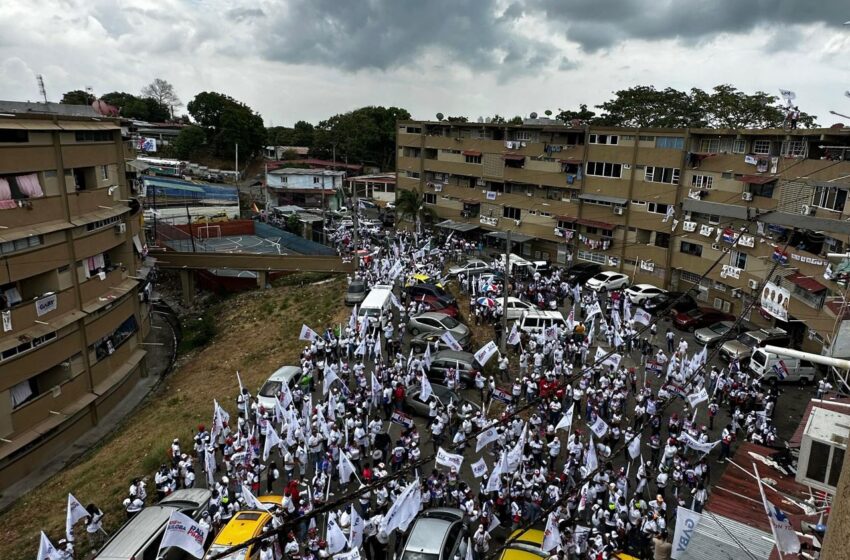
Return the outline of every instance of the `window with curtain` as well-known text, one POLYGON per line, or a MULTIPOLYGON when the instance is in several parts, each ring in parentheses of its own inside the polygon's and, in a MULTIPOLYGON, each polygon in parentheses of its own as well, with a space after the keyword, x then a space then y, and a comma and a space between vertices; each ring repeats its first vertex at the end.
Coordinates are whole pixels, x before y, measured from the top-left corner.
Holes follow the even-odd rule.
POLYGON ((44 195, 42 187, 36 173, 31 174, 0 177, 0 209, 9 209, 18 207, 17 201, 19 200, 43 197, 44 195))
POLYGON ((35 396, 34 392, 31 385, 31 380, 26 380, 17 384, 10 389, 10 394, 12 409, 14 409, 20 406, 35 396))

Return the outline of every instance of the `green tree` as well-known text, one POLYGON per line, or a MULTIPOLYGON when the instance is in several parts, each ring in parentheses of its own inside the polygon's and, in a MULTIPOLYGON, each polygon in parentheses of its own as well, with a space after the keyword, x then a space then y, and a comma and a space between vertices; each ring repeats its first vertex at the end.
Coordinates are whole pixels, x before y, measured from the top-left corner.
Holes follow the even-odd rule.
POLYGON ((579 104, 579 111, 575 111, 567 109, 559 109, 559 113, 556 115, 555 119, 564 123, 568 124, 575 120, 576 120, 588 123, 592 122, 596 114, 594 111, 589 110, 587 104, 579 104))
POLYGON ((435 215, 434 211, 431 207, 426 205, 423 193, 418 190, 398 190, 396 200, 396 215, 403 219, 407 219, 415 223, 417 232, 421 232, 421 226, 422 222, 432 219, 435 215))
POLYGON ((694 126, 702 126, 695 120, 699 115, 697 108, 692 106, 690 97, 687 93, 670 88, 656 90, 654 86, 636 86, 628 89, 617 91, 614 98, 595 107, 604 111, 593 123, 605 126, 641 127, 661 127, 668 128, 694 126))
POLYGON ((467 117, 463 116, 450 116, 445 118, 445 120, 451 123, 466 123, 470 120, 467 117))
POLYGON ((310 150, 320 157, 330 158, 335 150, 337 159, 375 165, 383 169, 393 169, 395 164, 396 121, 410 119, 410 115, 406 110, 395 107, 367 106, 347 113, 335 115, 317 125, 314 131, 314 144, 310 150))
POLYGON ((146 98, 140 97, 124 92, 112 92, 102 95, 101 99, 109 104, 119 108, 121 116, 126 118, 154 122, 162 122, 167 121, 170 117, 170 112, 168 108, 152 98, 146 98))
POLYGON ((519 125, 523 124, 523 119, 521 116, 517 115, 515 116, 509 120, 507 124, 512 125, 519 125))
MULTIPOLYGON (((779 102, 779 98, 761 91, 748 95, 727 84, 723 84, 714 87, 710 93, 697 89, 691 89, 691 97, 695 106, 699 107, 703 116, 704 126, 714 128, 781 128, 787 109, 779 102)), ((809 127, 815 126, 815 116, 801 112, 798 122, 798 126, 809 127)))
POLYGON ((95 97, 91 93, 81 90, 75 90, 64 93, 60 101, 61 104, 78 105, 90 105, 95 101, 95 97))
POLYGON ((204 129, 209 147, 216 156, 229 157, 234 153, 236 144, 239 145, 240 152, 250 157, 259 153, 265 144, 266 132, 262 117, 246 105, 226 95, 215 92, 201 92, 187 106, 188 111, 197 124, 204 129))
POLYGON ((173 85, 167 81, 156 77, 152 83, 142 89, 142 97, 155 99, 160 106, 167 107, 169 111, 169 115, 173 117, 175 107, 176 108, 183 105, 179 98, 175 93, 173 85))
POLYGON ((182 129, 178 135, 170 145, 173 156, 182 159, 189 159, 201 152, 206 142, 206 132, 200 127, 193 124, 182 129))
POLYGON ((492 125, 493 124, 507 124, 507 120, 499 114, 495 114, 491 120, 492 125))

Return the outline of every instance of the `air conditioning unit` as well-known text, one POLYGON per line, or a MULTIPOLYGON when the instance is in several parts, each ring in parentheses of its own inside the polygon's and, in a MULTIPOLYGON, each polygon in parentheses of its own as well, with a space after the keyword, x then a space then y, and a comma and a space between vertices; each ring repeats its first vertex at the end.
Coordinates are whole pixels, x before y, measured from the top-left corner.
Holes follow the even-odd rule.
POLYGON ((621 206, 615 206, 613 209, 614 214, 619 215, 623 215, 624 213, 624 208, 621 206))
POLYGON ((719 244, 717 243, 713 243, 711 246, 712 249, 715 250, 720 250, 721 248, 719 244))
POLYGON ((743 192, 741 198, 745 201, 752 201, 753 199, 753 194, 750 192, 743 192))
POLYGON ((631 164, 623 164, 623 169, 627 169, 625 170, 631 169, 631 164))
POLYGON ((734 298, 741 298, 742 296, 742 290, 739 288, 735 288, 731 290, 730 295, 734 298))
POLYGON ((752 290, 758 289, 759 283, 757 280, 749 279, 748 282, 748 287, 752 290))
POLYGON ((126 232, 126 223, 122 222, 115 224, 114 228, 116 233, 119 234, 125 234, 126 232))
POLYGON ((519 220, 515 220, 515 224, 516 226, 520 226, 521 224, 521 220, 517 219, 519 220))
POLYGON ((803 205, 801 210, 801 214, 806 216, 814 214, 813 213, 813 209, 811 206, 807 205, 803 205))

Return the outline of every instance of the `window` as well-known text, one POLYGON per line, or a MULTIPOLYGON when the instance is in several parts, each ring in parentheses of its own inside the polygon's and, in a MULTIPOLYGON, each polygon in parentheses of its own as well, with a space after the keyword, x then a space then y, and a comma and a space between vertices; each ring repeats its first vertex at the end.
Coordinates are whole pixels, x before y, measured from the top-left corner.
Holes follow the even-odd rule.
POLYGON ((644 142, 649 142, 654 141, 655 137, 650 135, 649 136, 645 135, 641 135, 640 137, 639 135, 639 141, 644 142))
POLYGON ((619 136, 615 135, 590 134, 588 143, 591 144, 618 145, 619 136))
POLYGON ((427 204, 436 204, 437 199, 436 194, 430 193, 425 193, 424 196, 424 203, 427 204))
POLYGON ((607 177, 612 178, 620 178, 622 174, 622 164, 617 163, 597 162, 587 162, 587 174, 591 176, 607 177))
POLYGON ((313 184, 319 184, 321 181, 320 177, 313 177, 313 184))
POLYGON ((788 157, 805 157, 807 150, 807 143, 802 140, 791 140, 782 142, 781 149, 781 155, 788 157))
POLYGON ((767 140, 755 140, 753 143, 753 153, 763 155, 769 155, 771 151, 771 141, 767 140))
POLYGON ((56 339, 56 332, 51 332, 39 337, 34 338, 28 341, 22 343, 15 347, 4 350, 0 355, 0 361, 4 361, 38 347, 56 339))
POLYGON ((690 255, 697 256, 702 256, 702 246, 698 244, 685 241, 682 241, 680 247, 680 252, 690 255))
POLYGON ((640 200, 633 200, 635 199, 631 200, 631 205, 636 206, 644 206, 648 203, 646 201, 640 200))
POLYGON ((534 135, 532 131, 514 131, 514 137, 516 141, 534 141, 534 135))
POLYGON ((603 253, 595 253, 587 251, 579 250, 577 253, 577 258, 580 260, 588 261, 603 265, 607 263, 606 255, 603 253))
POLYGON ((680 171, 678 168, 670 168, 647 166, 645 169, 645 181, 650 182, 673 184, 678 184, 680 171))
POLYGON ((733 173, 729 172, 722 172, 721 177, 724 179, 732 179, 733 177, 733 173))
POLYGON ((692 178, 691 186, 696 189, 704 190, 711 189, 713 185, 713 176, 705 175, 693 175, 692 178))
POLYGON ((661 232, 656 232, 655 235, 654 246, 664 248, 669 248, 670 240, 670 234, 661 232))
POLYGON ((682 271, 680 277, 682 281, 688 282, 694 284, 698 284, 701 280, 700 274, 687 271, 682 271))
POLYGON ((521 209, 513 207, 505 206, 503 209, 503 217, 515 220, 521 220, 521 209))
POLYGON ((482 159, 482 156, 478 155, 466 155, 465 158, 465 162, 467 163, 476 164, 480 164, 482 159))
POLYGON ((0 143, 24 143, 28 142, 28 131, 22 130, 0 129, 0 143))
POLYGON ((742 154, 746 153, 746 141, 742 139, 737 139, 733 141, 733 145, 732 152, 738 154, 742 154))
POLYGON ((621 140, 626 141, 634 141, 635 137, 634 135, 621 135, 620 138, 621 140))
POLYGON ((647 212, 662 214, 666 215, 668 211, 669 205, 660 203, 651 202, 647 204, 647 212))
POLYGON ((107 165, 102 165, 100 166, 101 174, 101 179, 105 181, 109 179, 109 169, 107 165))
POLYGON ((730 265, 734 267, 742 269, 742 270, 746 268, 747 254, 743 252, 732 250, 730 254, 730 265))
POLYGON ((43 236, 29 236, 17 240, 0 243, 0 255, 7 255, 28 249, 33 247, 37 247, 43 243, 43 236))
POLYGON ((85 227, 87 232, 89 232, 109 226, 118 223, 122 221, 122 216, 114 216, 114 217, 87 223, 85 227))
POLYGON ((138 329, 138 325, 134 315, 130 315, 115 331, 94 343, 90 348, 94 350, 98 361, 114 353, 116 349, 133 335, 138 329))
POLYGON ((677 149, 682 150, 684 147, 684 137, 662 136, 658 136, 655 140, 655 148, 672 149, 677 149))
POLYGON ((813 197, 812 204, 814 206, 838 212, 843 212, 847 197, 847 190, 836 187, 831 187, 817 186, 813 197))
POLYGON ((76 142, 111 142, 113 139, 113 135, 111 131, 75 131, 75 138, 76 142))
POLYGON ((768 198, 772 197, 776 183, 775 181, 763 184, 748 184, 749 192, 755 196, 759 196, 768 198))
POLYGON ((280 181, 283 185, 284 184, 288 183, 288 177, 284 176, 280 177, 280 181))

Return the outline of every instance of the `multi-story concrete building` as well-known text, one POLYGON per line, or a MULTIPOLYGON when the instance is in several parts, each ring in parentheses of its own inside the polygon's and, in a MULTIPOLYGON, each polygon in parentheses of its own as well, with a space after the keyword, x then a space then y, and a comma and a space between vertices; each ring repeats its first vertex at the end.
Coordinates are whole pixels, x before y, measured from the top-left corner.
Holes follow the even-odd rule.
POLYGON ((123 145, 118 121, 99 116, 86 107, 0 102, 0 333, 0 491, 35 469, 96 423, 122 400, 145 372, 145 352, 140 344, 149 329, 147 296, 139 281, 144 245, 139 204, 132 197, 125 178, 123 145))
POLYGON ((266 201, 267 207, 273 207, 287 205, 296 205, 311 208, 323 208, 335 209, 339 208, 338 191, 342 186, 347 172, 319 169, 287 168, 269 170, 266 174, 266 201))
POLYGON ((397 189, 419 189, 440 219, 438 226, 502 251, 509 229, 516 253, 562 264, 589 261, 630 275, 635 283, 650 283, 673 290, 695 289, 700 303, 738 314, 750 309, 746 318, 759 325, 773 324, 773 318, 758 311, 759 288, 766 279, 790 291, 789 320, 780 323, 804 349, 819 351, 833 343, 835 355, 850 356, 850 336, 844 336, 846 278, 840 261, 827 268, 826 253, 847 251, 850 205, 845 205, 850 182, 850 128, 805 130, 628 129, 564 125, 548 119, 536 119, 514 126, 487 123, 399 122, 397 137, 397 189))

